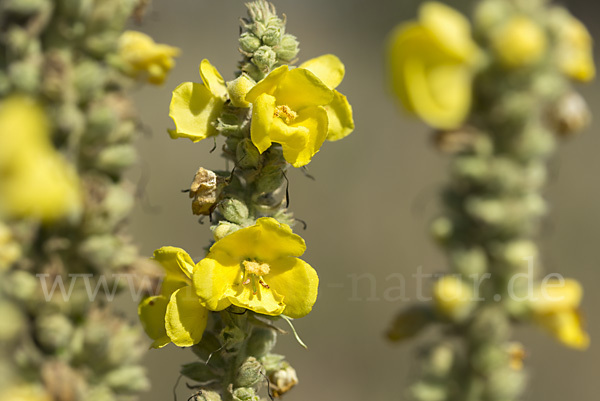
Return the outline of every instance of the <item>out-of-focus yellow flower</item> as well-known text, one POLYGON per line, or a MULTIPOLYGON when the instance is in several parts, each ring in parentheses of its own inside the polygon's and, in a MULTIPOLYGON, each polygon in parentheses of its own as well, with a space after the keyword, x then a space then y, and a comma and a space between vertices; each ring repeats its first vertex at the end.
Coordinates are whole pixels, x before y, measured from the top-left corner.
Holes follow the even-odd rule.
POLYGON ((593 57, 593 41, 591 35, 583 24, 578 20, 572 16, 568 16, 564 23, 559 26, 557 54, 558 62, 559 66, 563 73, 573 79, 584 82, 590 82, 595 76, 595 67, 593 57))
POLYGON ((53 147, 49 139, 49 125, 43 110, 30 99, 22 98, 12 98, 0 104, 0 213, 11 217, 40 219, 49 222, 78 212, 82 200, 77 176, 73 168, 53 147))
POLYGON ((433 288, 433 297, 435 308, 441 315, 454 320, 460 321, 467 317, 474 308, 474 294, 472 288, 461 279, 455 276, 445 276, 436 282, 433 288))
POLYGON ((157 85, 163 84, 169 72, 175 65, 174 57, 178 56, 180 52, 178 48, 163 44, 158 44, 149 36, 143 33, 135 31, 124 31, 119 40, 119 55, 123 61, 128 71, 129 75, 136 76, 145 76, 148 82, 157 85))
POLYGON ((588 335, 583 328, 583 324, 579 309, 580 304, 583 294, 583 290, 580 284, 576 280, 568 279, 564 281, 564 286, 558 286, 552 283, 544 288, 537 288, 532 299, 530 306, 532 312, 535 319, 540 325, 546 329, 558 340, 565 345, 572 348, 583 350, 589 346, 590 340, 588 335))
POLYGON ((39 386, 37 385, 20 385, 11 387, 7 389, 2 389, 0 392, 0 401, 51 401, 52 397, 39 386))
POLYGON ((162 247, 154 252, 153 259, 160 263, 165 270, 166 275, 162 285, 160 295, 145 298, 138 307, 138 315, 148 336, 154 340, 152 348, 160 348, 171 342, 178 346, 183 347, 194 345, 200 341, 207 324, 208 311, 201 305, 200 300, 192 289, 192 276, 195 264, 191 258, 184 250, 174 247, 162 247))
POLYGON ((492 36, 492 45, 495 53, 503 65, 509 68, 519 68, 529 66, 537 63, 543 58, 547 48, 547 41, 546 34, 542 27, 536 22, 525 16, 516 16, 511 18, 496 30, 492 36))
POLYGON ((388 48, 387 61, 392 90, 408 111, 415 114, 433 127, 447 129, 457 128, 465 119, 470 109, 473 67, 478 56, 478 48, 472 39, 469 21, 461 14, 445 5, 435 2, 427 2, 422 5, 419 12, 419 20, 401 24, 391 33, 388 48))
POLYGON ((14 239, 11 231, 8 226, 0 222, 0 271, 4 270, 11 266, 12 264, 20 258, 21 254, 21 249, 18 243, 14 239))
POLYGON ((204 59, 200 64, 199 70, 202 79, 202 83, 185 82, 179 85, 173 92, 169 115, 174 121, 176 129, 168 131, 172 138, 187 138, 195 142, 219 134, 213 124, 221 113, 226 99, 227 91, 224 80, 217 70, 208 60, 204 59))
POLYGON ((250 90, 246 96, 246 101, 251 102, 253 106, 251 129, 251 140, 261 153, 270 147, 273 142, 281 144, 285 160, 297 168, 306 165, 319 150, 325 139, 338 140, 349 134, 353 129, 352 110, 345 97, 333 89, 340 83, 344 75, 344 67, 337 57, 330 54, 307 61, 302 67, 289 70, 287 64, 277 68, 250 90))
POLYGON ((293 233, 290 227, 272 218, 259 218, 254 226, 241 229, 230 234, 216 242, 211 248, 206 258, 199 262, 193 276, 195 290, 202 302, 208 309, 217 311, 225 309, 232 304, 262 314, 276 316, 282 314, 295 318, 304 316, 310 312, 316 300, 318 287, 318 277, 315 271, 309 264, 298 258, 303 254, 306 248, 304 240, 293 233))

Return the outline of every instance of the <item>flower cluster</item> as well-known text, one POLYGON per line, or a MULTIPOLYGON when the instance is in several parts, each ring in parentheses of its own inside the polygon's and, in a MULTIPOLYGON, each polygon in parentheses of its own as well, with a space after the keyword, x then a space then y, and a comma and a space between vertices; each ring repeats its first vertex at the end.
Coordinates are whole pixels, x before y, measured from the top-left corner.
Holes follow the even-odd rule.
POLYGON ((164 268, 166 275, 159 295, 146 298, 140 305, 138 312, 147 333, 154 341, 153 347, 159 348, 171 342, 178 346, 190 346, 200 342, 207 323, 208 311, 220 311, 233 305, 261 314, 272 316, 285 315, 292 318, 302 317, 310 312, 316 300, 318 285, 318 276, 310 265, 299 258, 306 249, 304 240, 285 225, 272 218, 263 217, 257 220, 256 224, 231 233, 215 243, 206 257, 196 264, 183 249, 171 247, 164 247, 154 251, 154 259, 164 268))
POLYGON ((261 154, 276 143, 281 145, 286 161, 297 168, 308 164, 321 147, 325 140, 336 141, 350 134, 354 128, 351 108, 345 96, 335 90, 344 77, 344 66, 338 58, 332 55, 325 55, 308 61, 297 68, 290 69, 286 64, 276 68, 257 84, 249 75, 243 74, 236 79, 226 83, 217 70, 206 60, 202 61, 199 68, 202 83, 184 82, 174 90, 170 108, 170 116, 177 127, 169 132, 172 138, 188 138, 196 142, 219 133, 216 124, 226 106, 243 109, 252 107, 250 134, 251 141, 261 154))

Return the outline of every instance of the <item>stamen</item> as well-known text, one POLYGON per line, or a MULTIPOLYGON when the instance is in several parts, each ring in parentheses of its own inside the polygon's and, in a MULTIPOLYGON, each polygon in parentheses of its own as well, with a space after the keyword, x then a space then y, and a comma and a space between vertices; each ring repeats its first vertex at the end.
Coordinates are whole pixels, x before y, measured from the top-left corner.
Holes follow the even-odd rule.
POLYGON ((254 261, 247 260, 242 262, 244 268, 247 273, 253 274, 257 276, 262 276, 267 275, 270 271, 270 266, 268 265, 269 264, 256 262, 254 261))
POLYGON ((260 278, 259 282, 264 288, 268 289, 270 288, 269 285, 268 285, 261 279, 260 278))
POLYGON ((248 277, 243 283, 243 285, 246 285, 250 283, 251 281, 250 277, 249 279, 248 277))
POLYGON ((276 107, 274 113, 274 117, 280 117, 288 124, 294 120, 297 116, 297 113, 292 110, 289 106, 285 105, 281 105, 276 107))

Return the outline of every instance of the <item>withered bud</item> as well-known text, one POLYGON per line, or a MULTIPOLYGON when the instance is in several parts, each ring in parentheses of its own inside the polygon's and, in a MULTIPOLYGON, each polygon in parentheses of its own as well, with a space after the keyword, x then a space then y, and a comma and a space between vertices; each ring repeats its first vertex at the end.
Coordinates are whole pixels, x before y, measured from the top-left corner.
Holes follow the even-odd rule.
POLYGON ((574 92, 570 92, 557 100, 548 112, 548 117, 552 127, 562 136, 566 137, 578 133, 587 127, 591 120, 591 114, 587 104, 583 97, 578 93, 574 92))
POLYGON ((298 382, 298 378, 296 372, 294 368, 288 365, 284 368, 276 371, 270 374, 269 379, 271 386, 272 392, 275 397, 280 397, 284 394, 291 390, 298 382))
POLYGON ((437 149, 441 152, 447 154, 455 154, 468 151, 475 148, 478 137, 478 133, 475 129, 468 127, 463 127, 453 130, 438 130, 434 132, 433 141, 437 149))
POLYGON ((190 188, 189 197, 193 198, 192 205, 193 214, 198 215, 210 215, 216 206, 221 195, 222 189, 225 184, 225 179, 212 171, 200 167, 196 173, 190 188))

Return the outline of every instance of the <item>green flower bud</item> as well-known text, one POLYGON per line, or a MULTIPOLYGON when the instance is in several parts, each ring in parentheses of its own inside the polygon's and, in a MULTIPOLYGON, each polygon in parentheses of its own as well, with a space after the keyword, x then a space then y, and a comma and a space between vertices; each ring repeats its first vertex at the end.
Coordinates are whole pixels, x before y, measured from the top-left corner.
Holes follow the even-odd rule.
POLYGON ((194 362, 192 363, 184 364, 181 369, 180 373, 185 376, 192 380, 203 383, 206 382, 220 379, 220 376, 214 371, 212 367, 204 362, 194 362))
POLYGON ((260 397, 257 396, 256 393, 255 389, 251 387, 246 388, 242 387, 243 388, 239 388, 235 389, 232 393, 234 401, 260 401, 260 397))
POLYGON ((60 107, 54 120, 58 122, 58 127, 62 134, 66 136, 73 135, 77 135, 85 131, 86 123, 86 118, 79 108, 74 103, 66 103, 60 107))
POLYGON ((28 60, 11 63, 9 67, 9 77, 16 90, 28 93, 35 93, 39 89, 41 82, 41 69, 39 63, 28 60))
POLYGON ((108 105, 99 105, 90 109, 88 116, 87 127, 84 133, 83 140, 87 143, 93 143, 105 141, 108 136, 119 124, 118 117, 108 105))
POLYGON ((430 230, 431 230, 432 237, 440 243, 446 243, 452 235, 453 231, 453 223, 449 218, 445 217, 438 217, 432 222, 430 230))
POLYGON ((240 229, 242 226, 225 221, 221 221, 216 225, 211 226, 210 228, 213 234, 213 238, 217 241, 234 232, 240 229))
POLYGON ((500 343, 506 341, 510 335, 510 323, 506 314, 501 306, 491 306, 489 307, 479 309, 475 315, 472 323, 469 328, 468 336, 476 343, 500 343))
POLYGON ((2 316, 3 322, 0 326, 0 342, 7 343, 12 341, 19 337, 25 328, 25 320, 23 315, 19 309, 13 304, 9 302, 4 301, 0 303, 0 316, 2 316))
POLYGON ((284 182, 285 178, 282 170, 280 166, 274 165, 269 165, 264 167, 261 171, 259 176, 256 180, 256 187, 257 193, 268 193, 273 192, 282 186, 284 182))
POLYGON ((277 26, 270 25, 264 32, 262 37, 262 41, 265 45, 269 46, 273 46, 277 45, 280 41, 283 33, 281 27, 277 26))
POLYGON ((264 381, 264 367, 256 358, 252 357, 248 357, 241 365, 237 370, 237 374, 234 383, 236 387, 251 387, 256 385, 262 381, 264 381))
POLYGON ((36 277, 29 273, 21 270, 17 270, 2 278, 3 283, 0 283, 3 291, 12 298, 23 303, 29 307, 33 307, 40 298, 40 278, 36 277))
POLYGON ((275 46, 274 49, 276 53, 278 59, 288 62, 292 61, 297 55, 299 51, 299 44, 295 36, 289 34, 285 34, 281 39, 279 45, 275 46))
POLYGON ((128 144, 121 144, 108 147, 101 151, 96 160, 96 166, 97 168, 110 174, 120 174, 125 169, 134 164, 137 160, 137 153, 134 147, 128 144))
POLYGON ((221 401, 222 399, 218 393, 216 392, 204 390, 201 390, 195 394, 193 399, 196 401, 221 401))
POLYGON ((450 261, 455 271, 467 276, 476 275, 481 275, 487 272, 487 258, 485 252, 480 248, 475 248, 465 249, 462 248, 458 249, 454 249, 450 250, 450 261))
POLYGON ((88 101, 98 96, 102 91, 104 87, 106 79, 106 71, 101 65, 94 61, 84 61, 76 66, 74 73, 74 85, 78 92, 79 99, 83 101, 88 101))
POLYGON ((429 305, 413 305, 402 310, 395 318, 386 334, 387 338, 391 341, 397 342, 407 340, 413 338, 432 323, 435 321, 435 317, 429 305))
POLYGON ((275 371, 285 368, 288 364, 285 360, 285 358, 283 355, 275 354, 267 354, 260 359, 260 362, 264 365, 265 369, 269 374, 275 371))
POLYGON ((454 365, 455 357, 455 352, 450 344, 443 343, 432 347, 427 350, 423 367, 424 373, 427 376, 443 379, 449 376, 454 365))
POLYGON ((271 47, 267 46, 261 46, 255 51, 251 61, 261 70, 264 71, 270 71, 274 67, 277 62, 277 55, 271 47))
POLYGON ((107 374, 104 379, 105 384, 116 392, 121 393, 131 394, 149 390, 150 384, 144 368, 140 366, 125 366, 112 371, 107 374))
POLYGON ((247 343, 247 353, 259 359, 268 354, 272 350, 276 343, 277 336, 274 330, 267 328, 259 328, 254 328, 250 337, 247 343))
POLYGON ((240 200, 233 198, 227 198, 220 202, 218 207, 220 212, 224 216, 226 220, 238 224, 244 224, 248 218, 249 215, 248 208, 244 202, 240 200))
POLYGON ((106 356, 107 361, 109 365, 114 367, 137 363, 146 351, 146 347, 142 343, 140 330, 134 327, 129 327, 124 325, 117 333, 112 336, 106 356))
POLYGON ((261 155, 256 147, 251 140, 246 138, 240 141, 237 146, 236 153, 237 163, 240 168, 247 169, 256 169, 259 164, 261 155))
POLYGON ((522 393, 525 388, 526 382, 526 377, 522 372, 507 368, 502 369, 498 369, 490 373, 487 382, 485 397, 486 400, 495 401, 517 399, 522 393))
POLYGON ((73 326, 70 320, 62 314, 54 314, 46 315, 42 314, 37 317, 35 323, 35 330, 37 339, 43 348, 50 351, 55 351, 66 347, 70 342, 73 331, 73 326))
POLYGON ((253 53, 262 45, 261 40, 250 32, 245 32, 240 35, 239 42, 241 50, 249 53, 253 53))

